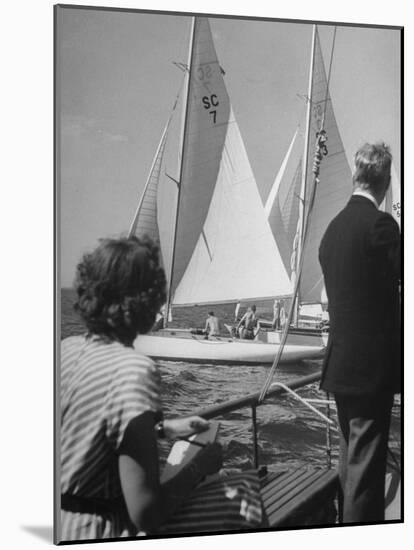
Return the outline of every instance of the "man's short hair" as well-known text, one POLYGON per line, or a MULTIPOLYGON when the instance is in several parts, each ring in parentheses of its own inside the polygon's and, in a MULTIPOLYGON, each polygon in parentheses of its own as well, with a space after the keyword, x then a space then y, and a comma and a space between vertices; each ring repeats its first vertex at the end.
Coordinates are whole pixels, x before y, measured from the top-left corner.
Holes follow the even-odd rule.
POLYGON ((210 316, 214 316, 214 312, 211 311, 207 314, 210 316))
POLYGON ((353 180, 354 184, 365 184, 374 190, 381 188, 385 183, 388 187, 391 170, 392 156, 389 147, 384 143, 379 143, 373 144, 365 143, 356 153, 354 159, 355 167, 355 171, 353 175, 353 180))

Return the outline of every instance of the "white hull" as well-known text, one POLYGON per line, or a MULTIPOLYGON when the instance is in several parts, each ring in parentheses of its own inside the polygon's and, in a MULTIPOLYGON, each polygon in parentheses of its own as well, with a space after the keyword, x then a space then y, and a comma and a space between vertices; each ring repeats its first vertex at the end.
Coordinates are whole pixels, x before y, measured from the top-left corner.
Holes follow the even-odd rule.
MULTIPOLYGON (((322 348, 326 347, 328 339, 328 331, 315 330, 302 328, 300 329, 290 329, 287 338, 287 344, 302 346, 308 346, 322 348)), ((283 334, 283 330, 274 330, 270 329, 273 324, 269 321, 260 320, 260 326, 266 328, 267 326, 270 330, 260 330, 255 340, 258 341, 270 344, 278 344, 282 341, 283 334)), ((230 334, 232 334, 233 325, 224 325, 230 334)))
MULTIPOLYGON (((149 335, 141 335, 134 341, 134 347, 140 352, 155 359, 170 361, 180 361, 194 363, 255 365, 272 364, 280 346, 275 343, 268 343, 257 341, 244 341, 228 338, 218 338, 214 340, 209 340, 189 334, 180 336, 178 335, 153 334, 149 335)), ((282 355, 281 362, 286 363, 296 362, 305 359, 315 359, 323 357, 324 346, 286 344, 282 355)))
MULTIPOLYGON (((328 338, 328 333, 326 332, 307 330, 300 331, 293 331, 288 333, 287 342, 288 345, 308 346, 315 347, 326 347, 328 338)), ((282 331, 260 331, 258 337, 261 340, 271 344, 279 344, 282 338, 282 331)))

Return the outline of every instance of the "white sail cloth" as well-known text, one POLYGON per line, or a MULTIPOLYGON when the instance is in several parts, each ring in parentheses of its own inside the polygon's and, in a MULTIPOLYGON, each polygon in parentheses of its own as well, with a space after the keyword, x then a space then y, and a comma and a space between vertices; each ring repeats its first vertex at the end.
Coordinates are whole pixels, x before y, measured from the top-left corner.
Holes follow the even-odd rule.
POLYGON ((230 118, 216 185, 207 218, 188 267, 175 293, 174 304, 179 305, 194 303, 208 303, 267 298, 291 294, 292 287, 288 277, 265 215, 264 209, 237 124, 231 111, 230 118))
POLYGON ((318 32, 316 31, 311 95, 308 99, 311 103, 310 134, 308 148, 308 167, 302 168, 303 156, 298 161, 297 150, 297 142, 303 141, 303 136, 298 135, 294 147, 290 146, 290 160, 284 160, 285 169, 279 178, 278 193, 273 192, 275 200, 267 205, 269 221, 281 251, 285 265, 290 276, 292 267, 291 262, 295 239, 292 230, 295 218, 299 217, 299 183, 301 170, 306 169, 306 191, 304 199, 305 212, 307 212, 314 179, 312 168, 317 133, 321 128, 322 119, 328 139, 327 145, 328 155, 322 159, 319 180, 306 243, 302 252, 304 256, 299 295, 300 302, 316 303, 320 301, 323 288, 323 278, 318 259, 319 244, 329 223, 345 205, 352 192, 352 176, 336 121, 328 86, 318 32))

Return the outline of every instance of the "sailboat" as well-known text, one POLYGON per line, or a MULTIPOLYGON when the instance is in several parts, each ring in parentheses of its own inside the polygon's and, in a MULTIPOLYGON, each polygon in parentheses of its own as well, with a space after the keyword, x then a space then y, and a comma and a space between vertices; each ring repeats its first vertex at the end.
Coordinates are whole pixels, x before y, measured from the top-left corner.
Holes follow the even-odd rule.
MULTIPOLYGON (((318 247, 329 223, 347 203, 352 192, 352 175, 338 127, 329 90, 330 75, 326 73, 317 25, 313 31, 311 63, 308 94, 306 98, 307 104, 306 125, 301 121, 294 134, 265 204, 265 211, 280 252, 288 276, 294 281, 303 255, 302 275, 299 287, 292 331, 298 333, 298 328, 302 326, 302 333, 309 341, 309 331, 304 329, 307 323, 322 321, 322 307, 327 301, 322 272, 318 259, 318 247), (315 149, 317 137, 322 121, 327 137, 327 151, 320 168, 320 175, 312 211, 308 211, 309 207, 313 166, 309 159, 315 149), (309 214, 310 218, 306 246, 303 246, 303 229, 304 221, 309 214)), ((400 189, 394 165, 392 171, 392 183, 381 208, 392 214, 400 225, 400 189)), ((331 57, 333 53, 335 37, 334 33, 331 57)))
MULTIPOLYGON (((208 18, 193 18, 188 65, 182 65, 184 73, 184 93, 179 95, 161 138, 145 188, 129 233, 141 236, 145 233, 160 241, 164 265, 168 280, 168 298, 165 311, 170 312, 172 306, 188 306, 264 300, 291 295, 292 287, 268 222, 230 101, 215 49, 208 18), (168 141, 178 114, 181 96, 183 96, 181 138, 168 141), (167 150, 171 143, 174 147, 180 141, 178 153, 178 169, 174 168, 167 150), (162 228, 166 221, 169 229, 162 228)), ((228 338, 205 339, 187 331, 166 329, 156 333, 138 336, 135 342, 136 349, 154 358, 167 360, 232 364, 261 364, 272 363, 277 351, 277 344, 264 341, 247 341, 228 338)), ((321 357, 324 346, 321 341, 317 346, 286 344, 281 358, 284 362, 321 357)))

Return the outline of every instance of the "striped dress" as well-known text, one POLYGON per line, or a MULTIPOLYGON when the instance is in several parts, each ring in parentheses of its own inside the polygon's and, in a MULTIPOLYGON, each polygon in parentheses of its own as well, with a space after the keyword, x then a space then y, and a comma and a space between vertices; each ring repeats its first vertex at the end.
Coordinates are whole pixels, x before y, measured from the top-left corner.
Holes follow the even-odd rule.
MULTIPOLYGON (((116 452, 122 441, 125 430, 130 420, 146 411, 156 411, 160 409, 159 394, 160 377, 156 366, 152 360, 117 342, 105 343, 96 339, 86 339, 83 335, 64 339, 61 348, 61 401, 60 462, 61 493, 79 497, 111 500, 122 496, 118 470, 118 457, 116 452)), ((110 512, 100 515, 72 512, 61 510, 61 541, 67 541, 134 536, 125 514, 110 512)))

